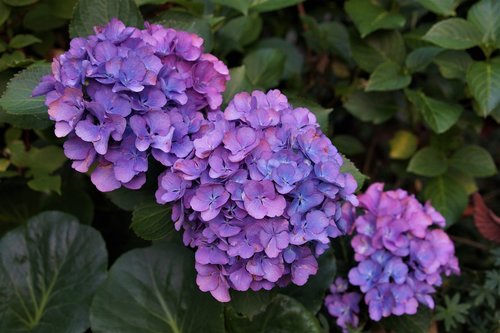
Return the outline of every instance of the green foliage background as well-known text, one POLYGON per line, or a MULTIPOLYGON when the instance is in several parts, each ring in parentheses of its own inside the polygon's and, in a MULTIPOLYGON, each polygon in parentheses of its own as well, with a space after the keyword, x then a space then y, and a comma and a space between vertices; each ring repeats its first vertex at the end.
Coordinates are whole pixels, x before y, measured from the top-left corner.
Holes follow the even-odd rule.
POLYGON ((492 211, 500 212, 500 180, 496 165, 500 159, 500 0, 193 0, 0 0, 0 198, 0 332, 82 332, 91 327, 91 332, 318 332, 339 331, 321 304, 323 296, 336 274, 345 274, 352 263, 345 238, 320 259, 320 272, 305 286, 258 293, 234 293, 232 302, 223 306, 198 290, 194 282, 193 253, 182 246, 179 236, 168 222, 169 208, 156 205, 151 199, 159 170, 151 170, 146 187, 139 191, 118 190, 104 195, 93 188, 87 176, 72 171, 62 152, 62 141, 55 138, 42 98, 30 98, 32 88, 51 69, 47 62, 68 48, 70 38, 92 34, 92 28, 116 16, 127 24, 141 27, 144 20, 196 33, 204 38, 206 50, 223 59, 230 68, 231 76, 225 95, 226 102, 239 91, 275 88, 283 89, 294 105, 310 107, 338 149, 353 162, 348 165, 362 186, 363 180, 386 182, 388 188, 402 187, 430 201, 447 218, 448 231, 455 242, 463 275, 446 281, 436 296, 436 310, 422 309, 417 315, 391 318, 375 324, 362 317, 363 326, 357 332, 385 329, 399 332, 428 332, 431 326, 445 332, 500 332, 500 250, 481 236, 473 224, 475 213, 469 197, 479 191, 492 211))

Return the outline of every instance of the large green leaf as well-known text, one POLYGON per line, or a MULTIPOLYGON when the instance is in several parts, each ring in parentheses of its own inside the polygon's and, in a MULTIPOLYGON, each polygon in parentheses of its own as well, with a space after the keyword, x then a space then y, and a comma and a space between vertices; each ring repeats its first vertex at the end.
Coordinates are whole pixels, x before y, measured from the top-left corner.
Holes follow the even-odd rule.
POLYGON ((257 315, 251 320, 244 316, 240 316, 230 307, 226 308, 226 326, 231 333, 244 333, 267 332, 292 333, 318 333, 322 332, 321 326, 315 316, 310 312, 299 302, 290 297, 283 295, 277 295, 265 310, 261 313, 257 315))
POLYGON ((276 295, 273 291, 262 290, 256 291, 249 290, 244 292, 232 290, 231 293, 231 300, 228 304, 238 313, 246 317, 251 320, 255 315, 264 311, 276 295))
POLYGON ((420 4, 429 10, 437 14, 446 15, 448 16, 455 15, 455 9, 458 3, 454 0, 417 0, 420 4))
POLYGON ((113 18, 121 19, 126 26, 142 26, 144 20, 135 3, 133 0, 79 0, 74 10, 73 17, 69 27, 70 37, 85 37, 94 33, 93 27, 97 26, 102 26, 108 23, 113 18))
POLYGON ((170 218, 171 214, 171 208, 167 205, 160 205, 154 202, 149 202, 137 206, 133 211, 131 227, 138 236, 147 240, 156 240, 165 237, 169 232, 173 230, 173 223, 170 218))
POLYGON ((301 2, 306 1, 304 0, 251 0, 251 4, 250 9, 260 12, 264 12, 277 10, 283 8, 295 5, 301 2))
POLYGON ((447 169, 447 161, 446 157, 443 152, 433 147, 425 147, 417 152, 412 158, 409 163, 408 167, 408 171, 412 172, 419 175, 431 177, 437 176, 441 175, 445 173, 447 169))
POLYGON ((7 233, 0 241, 0 332, 19 332, 60 333, 84 332, 89 326, 89 308, 93 294, 106 277, 107 255, 104 242, 99 233, 89 226, 79 224, 77 220, 71 216, 60 212, 47 212, 36 216, 29 220, 27 224, 7 233))
POLYGON ((433 43, 444 48, 461 50, 462 49, 468 49, 481 43, 481 33, 475 25, 461 18, 451 18, 437 23, 431 27, 431 28, 425 35, 423 39, 433 43))
POLYGON ((290 285, 279 292, 292 297, 300 302, 311 312, 315 314, 319 311, 323 303, 325 294, 329 287, 333 282, 336 272, 336 259, 332 250, 329 250, 318 259, 319 269, 317 274, 310 277, 307 283, 303 286, 290 285))
POLYGON ((450 158, 450 165, 459 170, 473 177, 487 177, 495 175, 497 171, 494 161, 490 153, 485 149, 479 146, 473 145, 467 145, 456 151, 450 158))
POLYGON ((179 333, 202 332, 213 333, 224 332, 224 323, 222 309, 222 304, 217 302, 210 294, 200 292, 195 282, 194 257, 192 253, 182 245, 160 242, 150 247, 133 250, 122 255, 113 265, 110 270, 108 279, 97 292, 94 298, 91 309, 91 328, 94 333, 109 333, 166 332, 179 333))
POLYGON ((469 54, 465 51, 460 51, 448 50, 437 55, 434 61, 438 67, 441 74, 444 78, 451 79, 459 79, 465 82, 466 78, 466 73, 469 66, 473 61, 469 54))
POLYGON ((10 14, 10 7, 6 5, 3 1, 0 1, 0 25, 4 25, 2 24, 6 21, 10 14))
POLYGON ((370 76, 370 77, 365 90, 368 91, 383 91, 396 90, 404 88, 408 86, 411 82, 411 75, 405 73, 401 67, 397 64, 391 61, 388 61, 378 66, 370 76))
POLYGON ((433 178, 426 186, 423 193, 425 198, 431 201, 431 203, 445 218, 448 226, 455 222, 462 214, 467 205, 468 199, 467 193, 464 187, 454 179, 446 175, 433 178))
POLYGON ((277 85, 282 76, 285 62, 285 55, 280 50, 272 48, 265 48, 254 51, 246 56, 243 61, 248 79, 254 86, 264 88, 264 89, 273 87, 277 85))
POLYGON ((438 47, 428 46, 424 47, 418 48, 412 51, 408 56, 405 61, 405 65, 410 72, 417 72, 424 71, 429 64, 433 61, 435 57, 444 51, 444 50, 438 47))
POLYGON ((364 37, 373 32, 380 29, 395 29, 403 27, 406 21, 403 15, 389 12, 382 7, 369 0, 350 0, 345 3, 345 9, 348 14, 349 15, 360 32, 362 37, 364 37))
POLYGON ((251 4, 251 0, 213 0, 214 3, 233 8, 237 10, 246 15, 251 4))
POLYGON ((260 35, 262 28, 262 18, 258 15, 248 15, 246 16, 240 16, 228 21, 219 31, 219 35, 222 49, 224 52, 228 52, 234 49, 239 50, 243 50, 243 47, 255 41, 260 35))
POLYGON ((387 93, 370 93, 358 91, 350 95, 344 105, 345 108, 352 114, 363 121, 372 122, 375 124, 380 124, 391 118, 398 110, 398 106, 394 99, 394 95, 387 93))
POLYGON ((500 2, 497 0, 481 0, 471 7, 468 13, 467 19, 475 25, 479 29, 482 34, 481 45, 491 50, 500 47, 500 2))
POLYGON ((33 44, 42 42, 40 39, 32 35, 28 34, 18 34, 11 39, 9 43, 9 47, 14 48, 23 48, 33 44))
POLYGON ((416 314, 412 315, 392 316, 385 318, 382 322, 383 326, 387 328, 396 333, 428 333, 431 325, 432 317, 432 311, 428 308, 422 305, 420 305, 416 314))
POLYGON ((41 64, 34 64, 21 72, 15 75, 8 84, 5 92, 0 100, 0 106, 8 113, 14 115, 30 115, 44 120, 48 118, 47 108, 44 104, 44 98, 40 97, 32 98, 31 95, 33 90, 39 82, 42 76, 50 73, 50 65, 45 63, 41 64))
POLYGON ((226 83, 226 89, 224 92, 224 100, 227 104, 236 94, 243 91, 251 91, 254 87, 250 81, 248 77, 245 65, 244 65, 230 69, 230 74, 231 80, 226 83))
POLYGON ((467 83, 479 107, 479 111, 482 116, 486 116, 500 104, 500 63, 496 62, 475 62, 469 66, 466 77, 467 79, 467 83))
POLYGON ((427 96, 422 91, 416 91, 406 90, 405 93, 412 104, 420 111, 429 127, 436 133, 443 133, 456 123, 463 110, 462 106, 458 104, 452 104, 434 99, 427 96))
POLYGON ((288 79, 300 74, 302 72, 304 59, 302 54, 296 46, 290 42, 280 38, 266 38, 258 41, 256 48, 274 48, 280 50, 284 54, 286 58, 282 75, 283 79, 288 79))
POLYGON ((204 42, 204 47, 206 52, 210 52, 212 48, 213 41, 213 37, 210 24, 206 19, 195 16, 186 12, 177 11, 173 10, 169 10, 164 12, 158 16, 154 18, 153 22, 161 24, 168 28, 173 28, 179 30, 191 32, 196 34, 203 38, 204 42))

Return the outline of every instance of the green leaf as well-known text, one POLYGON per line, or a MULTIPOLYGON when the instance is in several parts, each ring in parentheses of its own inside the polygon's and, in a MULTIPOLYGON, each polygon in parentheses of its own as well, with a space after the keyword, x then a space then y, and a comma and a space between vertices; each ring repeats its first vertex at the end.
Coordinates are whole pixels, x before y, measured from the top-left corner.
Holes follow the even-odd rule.
POLYGON ((219 4, 225 6, 235 9, 246 15, 251 4, 250 0, 212 0, 214 4, 219 4))
POLYGON ((47 0, 51 14, 52 14, 57 17, 65 19, 71 19, 73 15, 73 10, 78 0, 47 0))
POLYGON ((430 328, 432 319, 432 312, 429 308, 419 304, 419 306, 417 313, 413 315, 392 316, 385 318, 382 322, 384 327, 387 328, 396 333, 426 333, 430 332, 430 328))
POLYGON ((496 0, 481 0, 475 4, 469 9, 467 17, 468 21, 472 22, 479 30, 482 34, 481 45, 492 51, 494 49, 500 47, 500 2, 496 0))
POLYGON ((482 116, 485 117, 500 104, 500 63, 496 62, 486 63, 488 62, 475 62, 469 66, 466 76, 468 85, 475 99, 479 106, 479 111, 482 116))
POLYGON ((58 28, 67 24, 67 20, 53 15, 55 12, 53 8, 49 4, 45 3, 38 3, 29 10, 23 19, 23 23, 24 27, 37 32, 45 31, 49 31, 58 28))
POLYGON ((40 39, 32 35, 26 34, 19 34, 17 35, 16 35, 10 40, 9 45, 10 48, 23 48, 33 44, 42 42, 40 39))
POLYGON ((389 142, 390 146, 390 150, 389 154, 390 158, 395 159, 407 159, 413 155, 417 149, 418 139, 414 134, 408 131, 404 130, 400 130, 395 133, 393 138, 389 142))
POLYGON ((58 175, 51 175, 44 173, 35 173, 33 179, 29 180, 27 184, 30 188, 36 191, 45 192, 50 192, 52 191, 61 194, 61 177, 58 175))
POLYGON ((324 44, 328 51, 332 53, 337 52, 345 61, 351 61, 352 54, 351 49, 348 32, 345 26, 338 22, 322 22, 318 27, 320 31, 324 36, 324 44))
POLYGON ((332 142, 339 151, 348 156, 360 154, 364 152, 365 148, 360 140, 353 136, 349 135, 336 135, 332 138, 332 142))
POLYGON ((347 100, 344 104, 344 107, 352 114, 363 121, 370 122, 377 124, 381 124, 389 119, 397 112, 399 108, 392 94, 386 93, 370 93, 358 91, 348 96, 347 100))
POLYGON ((466 74, 467 70, 469 66, 473 61, 469 54, 464 51, 454 51, 451 50, 440 53, 434 60, 434 62, 438 67, 441 74, 444 78, 451 79, 459 79, 465 82, 466 74))
POLYGON ((226 89, 224 92, 224 101, 229 102, 234 96, 236 94, 243 91, 249 91, 254 88, 247 75, 246 71, 246 67, 244 65, 237 67, 229 69, 231 79, 226 84, 226 89))
POLYGON ((304 59, 302 54, 297 47, 293 44, 283 39, 279 38, 266 38, 258 41, 256 48, 260 49, 263 48, 274 48, 280 50, 284 54, 286 58, 283 71, 282 78, 287 79, 300 75, 303 69, 303 65, 304 59))
POLYGON ((164 242, 160 242, 150 247, 141 249, 135 249, 124 254, 111 267, 108 278, 95 295, 91 308, 91 328, 94 333, 136 333, 140 331, 174 333, 224 332, 224 321, 222 311, 222 304, 213 299, 210 294, 200 292, 195 282, 194 259, 192 252, 180 245, 164 242))
POLYGON ((467 145, 456 151, 450 158, 450 165, 467 174, 474 177, 487 177, 495 175, 497 171, 494 161, 490 153, 485 149, 479 146, 473 145, 467 145))
POLYGON ((348 15, 349 15, 360 32, 362 38, 373 32, 380 29, 395 29, 402 28, 405 24, 406 21, 403 15, 388 12, 382 7, 369 0, 348 0, 345 4, 345 9, 348 15))
POLYGON ((432 177, 441 175, 445 173, 447 169, 447 158, 443 152, 433 147, 425 147, 417 152, 412 158, 409 163, 407 170, 410 172, 423 176, 432 177))
POLYGON ((98 232, 89 226, 79 224, 77 220, 71 216, 60 212, 45 212, 30 219, 26 224, 6 234, 0 241, 0 295, 0 332, 35 332, 46 333, 83 332, 89 327, 89 308, 93 294, 106 277, 107 255, 104 241, 98 232))
POLYGON ((448 226, 452 224, 459 219, 467 205, 468 199, 466 191, 462 185, 452 178, 446 175, 433 178, 426 186, 423 193, 425 199, 430 200, 433 207, 445 217, 447 225, 448 226))
POLYGON ((383 91, 396 90, 401 89, 408 86, 411 82, 411 76, 403 72, 402 68, 397 64, 391 61, 388 61, 378 66, 370 76, 369 80, 365 89, 367 91, 383 91))
POLYGON ((467 319, 467 315, 470 305, 466 304, 460 303, 460 294, 456 293, 451 299, 448 295, 445 295, 445 307, 441 306, 440 305, 436 307, 436 311, 435 320, 444 320, 445 328, 447 332, 455 328, 461 323, 465 323, 467 319))
POLYGON ((364 183, 369 177, 360 172, 358 168, 355 166, 353 162, 343 155, 341 153, 343 160, 343 164, 340 170, 341 172, 346 173, 352 174, 357 183, 357 190, 360 190, 363 186, 364 183))
POLYGON ((392 61, 402 65, 406 56, 405 44, 403 38, 399 32, 395 31, 380 31, 371 35, 364 40, 359 39, 355 37, 351 38, 352 55, 357 64, 364 70, 368 72, 371 72, 381 64, 388 61, 392 61))
POLYGON ((226 308, 226 325, 230 333, 276 332, 285 333, 307 332, 308 333, 318 333, 322 332, 321 326, 315 316, 297 301, 290 297, 283 295, 277 295, 266 309, 266 310, 256 316, 251 320, 245 317, 238 316, 231 307, 226 308))
POLYGON ((243 47, 257 40, 262 30, 262 18, 258 15, 249 15, 247 16, 240 16, 229 21, 219 30, 219 34, 221 41, 221 47, 224 52, 228 52, 234 49, 239 50, 243 50, 243 47))
POLYGON ((289 95, 288 97, 289 103, 295 108, 304 107, 308 109, 316 116, 316 119, 321 128, 324 133, 328 135, 329 131, 329 116, 333 109, 331 108, 326 108, 313 101, 300 97, 293 95, 289 95))
POLYGON ((461 18, 451 18, 437 23, 431 27, 431 29, 424 35, 423 39, 433 43, 444 48, 460 50, 467 49, 480 44, 481 40, 481 32, 471 23, 461 18))
POLYGON ((70 37, 86 37, 94 33, 93 27, 106 25, 112 18, 117 18, 124 22, 125 25, 138 27, 142 25, 144 21, 141 14, 133 0, 79 0, 74 10, 73 17, 69 27, 70 37))
POLYGON ((30 5, 38 1, 39 0, 3 0, 4 3, 10 6, 25 6, 30 5))
POLYGON ((295 5, 304 1, 306 0, 252 0, 251 3, 250 9, 260 12, 265 12, 272 11, 276 10, 295 5))
POLYGON ((29 115, 36 116, 40 119, 48 119, 47 108, 44 104, 44 97, 39 97, 33 98, 31 95, 33 90, 38 84, 42 76, 50 73, 50 65, 44 63, 42 64, 35 64, 15 75, 8 84, 6 90, 0 100, 0 105, 7 113, 15 115, 29 115))
POLYGON ((171 0, 135 0, 135 4, 136 3, 138 7, 149 4, 152 5, 161 5, 166 3, 170 1, 171 0))
POLYGON ((158 16, 154 18, 153 22, 161 24, 166 27, 191 32, 196 34, 203 38, 204 42, 204 47, 206 52, 210 52, 212 48, 213 42, 213 37, 210 24, 206 19, 197 17, 193 15, 186 12, 177 11, 173 10, 169 10, 164 12, 158 16))
POLYGON ((265 89, 273 87, 277 85, 282 76, 285 62, 285 55, 279 50, 271 48, 261 49, 254 51, 246 56, 243 60, 243 63, 245 67, 248 78, 252 85, 258 87, 265 89))
POLYGON ((265 310, 270 303, 273 299, 275 295, 272 291, 263 290, 255 291, 249 290, 244 292, 238 291, 231 291, 231 300, 228 304, 238 313, 252 320, 255 315, 260 313, 265 310))
POLYGON ((171 220, 171 210, 170 206, 164 205, 160 205, 156 203, 145 203, 135 207, 133 212, 131 228, 133 229, 137 236, 147 240, 155 240, 163 238, 170 232, 173 230, 173 223, 171 220))
POLYGON ((455 0, 417 0, 422 6, 431 11, 437 14, 445 15, 447 16, 451 16, 455 15, 455 9, 458 4, 455 0))
POLYGON ((419 111, 423 116, 428 126, 436 133, 442 133, 446 131, 455 124, 463 111, 463 107, 458 104, 452 104, 434 99, 427 96, 421 91, 406 90, 405 93, 410 101, 419 111))
POLYGON ((10 7, 6 5, 3 1, 0 1, 0 25, 4 25, 2 24, 9 18, 11 9, 10 8, 10 7))
POLYGON ((424 71, 429 64, 433 61, 435 57, 444 51, 442 48, 436 47, 431 46, 429 47, 424 47, 416 49, 411 52, 406 59, 405 65, 410 72, 419 72, 424 71))
POLYGON ((306 284, 302 286, 291 285, 285 288, 280 290, 280 293, 290 296, 302 303, 311 313, 316 314, 322 307, 325 295, 326 292, 332 283, 336 274, 336 259, 332 250, 329 250, 318 258, 319 269, 317 274, 310 277, 306 284))

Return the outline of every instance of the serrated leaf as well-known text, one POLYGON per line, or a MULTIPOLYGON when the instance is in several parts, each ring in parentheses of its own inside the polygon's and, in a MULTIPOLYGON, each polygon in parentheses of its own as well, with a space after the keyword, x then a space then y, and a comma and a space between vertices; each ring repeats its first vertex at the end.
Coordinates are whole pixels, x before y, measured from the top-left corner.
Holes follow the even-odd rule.
POLYGON ((496 0, 481 0, 472 6, 469 10, 467 16, 467 20, 473 23, 479 30, 482 34, 481 45, 491 50, 500 47, 500 2, 496 0))
POLYGON ((363 121, 372 122, 375 124, 381 124, 389 119, 397 112, 399 108, 392 94, 386 93, 370 93, 359 91, 349 95, 343 106, 352 114, 363 121))
POLYGON ((455 15, 455 9, 458 4, 455 0, 417 0, 422 6, 435 13, 438 14, 449 16, 455 15))
POLYGON ((17 35, 16 35, 10 40, 9 45, 10 48, 23 48, 33 44, 42 42, 40 39, 32 35, 26 34, 19 34, 17 35))
POLYGON ((412 158, 409 163, 407 170, 410 172, 420 175, 430 177, 438 176, 444 174, 447 169, 447 160, 445 154, 441 151, 433 147, 425 147, 417 152, 412 158))
POLYGON ((106 25, 112 18, 116 18, 124 22, 125 26, 134 26, 138 27, 142 26, 144 21, 141 14, 133 0, 79 0, 74 10, 73 17, 69 27, 70 37, 86 37, 94 33, 93 27, 106 25))
POLYGON ((343 160, 343 164, 340 170, 342 172, 351 174, 353 176, 357 183, 357 191, 361 189, 365 181, 365 180, 369 179, 369 177, 365 175, 357 168, 353 162, 346 157, 342 155, 343 160))
POLYGON ((108 278, 97 292, 92 303, 90 320, 92 332, 99 333, 136 333, 145 329, 152 332, 193 333, 205 332, 210 333, 224 332, 224 321, 222 311, 222 304, 213 299, 210 294, 201 292, 195 282, 194 258, 193 253, 182 245, 164 242, 160 242, 150 247, 141 249, 135 249, 124 254, 111 267, 108 278))
POLYGON ((373 32, 380 29, 395 29, 403 27, 406 21, 403 15, 389 12, 382 7, 369 0, 350 0, 345 3, 345 10, 351 18, 361 34, 362 38, 373 32))
POLYGON ((252 85, 258 87, 265 89, 273 87, 277 85, 282 76, 285 62, 285 55, 279 50, 271 48, 264 49, 260 49, 252 52, 246 56, 243 60, 247 76, 252 85))
POLYGON ((179 30, 186 31, 194 33, 203 38, 204 42, 204 46, 205 52, 210 52, 212 48, 213 42, 213 37, 210 24, 206 19, 198 17, 186 12, 177 11, 173 10, 169 10, 162 13, 158 16, 154 18, 153 22, 160 24, 168 28, 173 28, 179 30))
POLYGON ((436 133, 442 133, 446 131, 455 124, 463 111, 463 106, 456 104, 452 104, 435 99, 427 96, 421 91, 416 91, 406 90, 405 93, 410 101, 418 110, 423 116, 428 126, 436 133))
POLYGON ((89 308, 93 294, 106 277, 107 255, 104 241, 98 232, 91 227, 81 224, 72 216, 59 212, 45 212, 30 219, 27 223, 8 233, 0 240, 0 309, 0 332, 28 332, 53 333, 84 332, 89 326, 89 308))
POLYGON ((496 62, 486 63, 488 62, 475 62, 469 66, 466 76, 468 85, 475 99, 479 106, 479 111, 482 116, 485 117, 500 104, 500 63, 496 62))
POLYGON ((442 48, 429 46, 431 47, 424 47, 413 50, 408 56, 405 63, 407 69, 411 72, 419 72, 425 70, 428 65, 433 61, 435 57, 444 51, 442 48))
POLYGON ((473 145, 467 145, 456 151, 450 158, 450 165, 467 174, 474 177, 487 177, 495 175, 497 171, 494 160, 489 152, 485 149, 479 146, 473 145))
POLYGON ((401 67, 397 64, 391 61, 388 61, 378 66, 370 76, 369 80, 365 89, 367 91, 385 91, 396 90, 404 88, 408 86, 411 82, 411 76, 405 73, 401 67))
POLYGON ((245 317, 238 316, 231 307, 226 308, 226 325, 229 331, 233 333, 275 332, 286 333, 306 332, 309 333, 318 333, 322 332, 321 327, 314 315, 305 308, 297 301, 290 297, 283 295, 277 295, 266 309, 261 313, 257 315, 251 320, 245 317))
POLYGON ((389 154, 390 158, 395 159, 406 159, 412 156, 417 149, 418 139, 412 132, 401 130, 396 132, 393 138, 389 142, 390 146, 390 150, 389 154))
POLYGON ((466 207, 467 206, 468 198, 466 191, 460 184, 448 176, 444 175, 445 176, 440 176, 433 179, 426 185, 423 192, 425 199, 430 200, 433 207, 445 217, 447 226, 449 226, 459 219, 466 207))
POLYGON ((423 39, 433 43, 441 47, 445 48, 458 50, 467 49, 480 44, 482 36, 480 31, 476 26, 462 18, 451 18, 437 23, 431 27, 431 29, 424 35, 423 39))
POLYGON ((469 66, 473 61, 469 54, 464 51, 456 51, 448 50, 437 55, 434 61, 438 67, 441 74, 444 78, 451 79, 459 79, 465 82, 466 78, 466 73, 469 66))
POLYGON ((173 230, 173 223, 170 218, 171 214, 171 208, 166 205, 160 205, 156 203, 145 203, 135 207, 132 216, 132 220, 131 227, 137 236, 147 240, 155 240, 163 238, 170 232, 173 230))
POLYGON ((0 100, 0 106, 8 113, 14 115, 28 115, 48 118, 47 109, 44 103, 44 97, 39 97, 33 98, 31 95, 33 90, 39 82, 42 76, 49 74, 51 69, 49 64, 44 63, 42 64, 34 64, 26 69, 15 75, 8 84, 6 90, 0 100))
POLYGON ((380 31, 372 34, 363 40, 351 35, 351 41, 352 55, 357 64, 364 70, 371 73, 376 67, 385 62, 390 61, 403 65, 406 55, 405 45, 402 35, 397 31, 380 31))
POLYGON ((466 316, 470 306, 470 304, 460 303, 460 294, 456 293, 451 299, 447 294, 444 299, 447 307, 439 306, 436 307, 436 311, 435 320, 443 320, 444 322, 446 331, 448 332, 458 326, 459 323, 466 323, 466 316))

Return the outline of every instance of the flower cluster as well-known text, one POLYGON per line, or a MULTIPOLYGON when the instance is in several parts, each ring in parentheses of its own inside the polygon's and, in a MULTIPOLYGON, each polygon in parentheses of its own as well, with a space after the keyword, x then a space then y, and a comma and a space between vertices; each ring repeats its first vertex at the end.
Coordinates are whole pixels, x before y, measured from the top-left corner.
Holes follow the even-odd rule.
POLYGON ((333 316, 337 318, 336 321, 337 325, 342 328, 344 332, 348 333, 348 327, 357 327, 359 323, 359 319, 358 315, 360 311, 359 305, 362 295, 358 292, 347 292, 349 285, 347 280, 339 277, 335 281, 335 283, 330 286, 330 294, 325 297, 325 305, 329 313, 333 316))
POLYGON ((204 120, 202 110, 217 110, 222 102, 222 93, 229 78, 227 67, 212 55, 203 53, 203 40, 197 35, 145 23, 145 30, 127 26, 114 18, 107 26, 95 28, 95 35, 73 39, 67 52, 54 59, 51 75, 45 76, 33 92, 34 96, 45 95, 50 119, 55 121, 55 136, 68 138, 64 145, 65 155, 72 160, 73 169, 86 173, 95 161, 96 166, 91 175, 92 181, 100 191, 110 191, 123 186, 133 189, 139 188, 144 184, 149 154, 166 166, 171 166, 175 160, 187 157, 194 149, 192 135, 200 129, 204 120))
POLYGON ((179 159, 159 177, 159 188, 155 195, 159 204, 173 202, 173 218, 177 229, 184 229, 184 243, 196 249, 197 282, 201 290, 210 292, 218 301, 230 301, 229 289, 244 290, 270 289, 276 285, 283 286, 291 282, 302 286, 317 269, 316 257, 328 249, 329 239, 345 233, 346 226, 342 218, 342 203, 346 200, 356 206, 357 198, 353 195, 357 185, 352 175, 340 171, 343 159, 329 140, 321 131, 314 115, 305 108, 292 108, 286 97, 277 90, 271 90, 267 94, 260 91, 237 94, 223 113, 219 111, 209 112, 205 123, 195 135, 193 152, 184 158, 179 159))
MULTIPOLYGON (((442 284, 441 275, 459 274, 458 260, 455 256, 453 243, 442 229, 445 225, 445 219, 427 202, 425 206, 419 203, 415 197, 400 189, 383 192, 383 183, 374 183, 364 194, 359 196, 360 205, 364 213, 355 217, 353 210, 345 209, 346 219, 353 218, 354 235, 351 244, 355 252, 355 259, 359 264, 350 270, 348 275, 350 284, 358 287, 364 295, 365 302, 368 306, 370 318, 376 321, 391 315, 415 314, 419 303, 431 308, 435 306, 431 295, 435 292, 434 287, 442 284)), ((332 315, 340 318, 337 312, 331 311, 332 315)), ((350 302, 346 307, 353 306, 350 302)))

